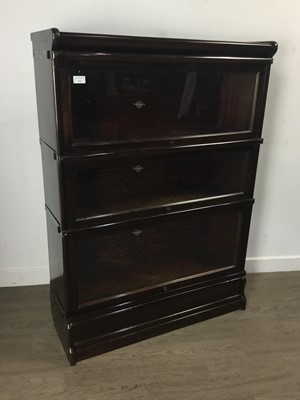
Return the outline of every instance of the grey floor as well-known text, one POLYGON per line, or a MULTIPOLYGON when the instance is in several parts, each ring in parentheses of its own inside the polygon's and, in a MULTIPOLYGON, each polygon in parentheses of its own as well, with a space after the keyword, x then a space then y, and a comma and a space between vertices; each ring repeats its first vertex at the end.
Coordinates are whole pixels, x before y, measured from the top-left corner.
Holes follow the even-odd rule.
POLYGON ((215 400, 300 400, 300 272, 253 274, 248 276, 247 290, 248 306, 246 311, 239 311, 185 328, 78 363, 75 367, 69 367, 51 322, 47 286, 38 286, 0 289, 0 400, 68 399, 89 400, 157 399, 188 400, 192 399, 215 400))

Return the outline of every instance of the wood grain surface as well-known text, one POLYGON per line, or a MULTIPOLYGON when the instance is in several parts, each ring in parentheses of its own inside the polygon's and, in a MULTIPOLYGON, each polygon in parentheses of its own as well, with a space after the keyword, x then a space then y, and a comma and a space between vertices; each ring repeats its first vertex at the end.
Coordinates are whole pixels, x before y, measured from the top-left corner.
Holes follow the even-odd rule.
POLYGON ((246 311, 239 311, 181 329, 81 362, 75 367, 70 368, 53 326, 49 308, 49 286, 37 286, 0 289, 0 380, 1 400, 45 399, 66 400, 72 399, 89 400, 161 399, 184 400, 202 399, 207 400, 300 400, 300 272, 249 274, 246 290, 248 305, 246 311))

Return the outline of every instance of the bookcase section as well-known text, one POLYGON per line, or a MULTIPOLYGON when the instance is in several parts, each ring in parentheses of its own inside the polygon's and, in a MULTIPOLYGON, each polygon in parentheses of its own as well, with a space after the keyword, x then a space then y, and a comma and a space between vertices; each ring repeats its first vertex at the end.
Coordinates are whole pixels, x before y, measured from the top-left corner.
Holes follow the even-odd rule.
POLYGON ((72 365, 81 360, 178 328, 239 309, 245 309, 245 262, 255 180, 262 130, 270 67, 278 45, 274 42, 252 42, 246 43, 116 36, 62 32, 54 28, 31 34, 33 49, 41 149, 43 166, 50 272, 50 297, 54 324, 69 361, 72 365))

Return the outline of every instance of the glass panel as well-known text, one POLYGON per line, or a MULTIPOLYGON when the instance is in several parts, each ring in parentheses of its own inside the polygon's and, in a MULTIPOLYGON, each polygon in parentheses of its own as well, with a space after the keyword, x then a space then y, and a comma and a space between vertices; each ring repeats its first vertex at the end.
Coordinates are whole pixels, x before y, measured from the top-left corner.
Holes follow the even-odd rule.
POLYGON ((75 194, 71 193, 71 197, 75 199, 75 218, 77 219, 147 207, 155 207, 180 202, 236 193, 243 193, 248 191, 247 182, 249 147, 236 149, 216 150, 175 154, 166 154, 157 156, 137 158, 119 158, 115 160, 101 160, 89 167, 82 168, 77 172, 70 166, 71 174, 75 173, 75 194))
POLYGON ((236 66, 229 67, 225 65, 186 66, 181 68, 163 64, 154 66, 149 69, 149 65, 136 64, 117 69, 115 65, 80 70, 81 75, 85 75, 85 83, 74 83, 72 78, 80 72, 74 70, 70 72, 71 92, 71 104, 73 139, 77 143, 95 142, 128 141, 127 140, 172 137, 213 133, 224 133, 251 130, 256 93, 257 71, 247 72, 236 70, 236 66))
POLYGON ((106 228, 96 235, 78 238, 74 244, 74 257, 79 273, 79 302, 83 303, 136 290, 182 278, 235 265, 236 261, 236 252, 240 215, 239 211, 217 210, 213 212, 191 213, 190 215, 170 216, 152 221, 137 222, 129 227, 106 228))

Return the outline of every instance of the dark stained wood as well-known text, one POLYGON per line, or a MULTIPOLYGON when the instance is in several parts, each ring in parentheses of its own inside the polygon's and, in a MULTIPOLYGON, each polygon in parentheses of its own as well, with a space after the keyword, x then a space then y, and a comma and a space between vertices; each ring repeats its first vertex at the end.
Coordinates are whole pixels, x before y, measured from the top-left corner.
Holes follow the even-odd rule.
POLYGON ((50 296, 51 312, 53 320, 54 326, 59 337, 64 350, 70 364, 71 365, 75 365, 78 360, 76 355, 73 349, 72 343, 74 342, 70 327, 72 327, 70 323, 65 320, 65 314, 61 308, 59 303, 52 289, 50 292, 50 296))
MULTIPOLYGON (((124 138, 141 141, 156 138, 160 142, 159 146, 165 145, 165 139, 171 141, 179 139, 192 142, 195 135, 197 141, 205 140, 204 136, 216 132, 225 137, 221 140, 232 140, 232 133, 227 139, 227 131, 235 133, 237 139, 253 136, 260 137, 264 110, 270 63, 277 49, 276 42, 246 43, 198 41, 149 38, 137 38, 61 33, 56 28, 32 34, 36 74, 36 82, 39 116, 40 121, 47 120, 40 128, 41 138, 60 154, 81 151, 90 152, 89 146, 94 147, 93 151, 106 148, 108 131, 110 142, 117 133, 124 146, 124 138), (173 104, 177 102, 177 114, 184 96, 180 99, 180 90, 184 95, 184 83, 189 87, 194 80, 197 75, 198 110, 204 107, 210 108, 209 112, 202 110, 202 115, 190 109, 188 121, 174 121, 169 112, 176 112, 173 104), (114 95, 112 79, 123 80, 123 86, 127 81, 127 94, 114 95), (79 71, 87 73, 86 85, 72 85, 72 76, 79 71), (137 111, 132 104, 139 101, 141 86, 131 86, 134 79, 134 85, 144 85, 145 107, 137 111), (99 98, 99 92, 93 93, 94 84, 93 79, 97 79, 96 83, 99 88, 99 79, 106 83, 105 91, 99 98), (93 107, 97 108, 100 119, 96 128, 91 129, 94 123, 91 118, 93 107), (205 124, 205 119, 213 112, 221 117, 217 123, 205 124), (217 112, 218 95, 216 91, 220 90, 220 74, 225 74, 219 99, 223 103, 217 112), (114 113, 116 120, 103 118, 104 107, 114 113), (110 53, 102 53, 98 46, 102 43, 109 44, 110 53), (80 134, 78 119, 83 119, 82 124, 91 128, 80 134), (80 93, 86 91, 90 84, 92 91, 89 95, 80 93), (256 88, 253 93, 253 85, 255 76, 257 77, 256 88), (77 100, 71 89, 79 91, 77 100), (249 113, 252 109, 253 115, 249 126, 249 113), (89 43, 88 53, 82 53, 89 43), (123 69, 117 73, 119 63, 123 69), (117 122, 119 132, 115 132, 117 122), (151 82, 152 92, 148 90, 151 82), (168 52, 168 45, 173 52, 168 52), (226 101, 229 94, 231 101, 226 101), (51 91, 53 84, 56 89, 51 91), (231 76, 235 70, 236 76, 231 76), (70 104, 71 94, 73 99, 70 104)), ((212 137, 209 141, 216 140, 212 137)))
POLYGON ((48 209, 49 209, 59 225, 63 225, 62 220, 62 199, 60 186, 60 176, 61 171, 57 162, 56 157, 56 152, 42 141, 41 142, 41 149, 43 168, 43 172, 44 190, 46 202, 48 209))
POLYGON ((213 56, 222 57, 226 56, 231 57, 262 57, 269 58, 273 57, 276 52, 278 47, 277 43, 273 41, 259 42, 234 42, 198 40, 176 39, 122 36, 61 32, 56 28, 46 30, 32 33, 30 38, 34 43, 47 42, 49 50, 73 51, 86 50, 93 52, 109 51, 118 52, 135 52, 140 53, 177 54, 213 55, 213 56))
POLYGON ((53 64, 51 60, 47 59, 45 52, 34 56, 34 60, 35 80, 38 116, 40 139, 47 143, 50 147, 56 151, 59 151, 57 132, 57 119, 56 114, 57 112, 54 88, 55 86, 53 72, 53 64))
POLYGON ((182 207, 199 208, 203 203, 212 204, 216 201, 223 202, 234 196, 243 199, 252 196, 258 153, 258 144, 250 145, 206 149, 205 147, 197 151, 166 152, 155 154, 140 154, 109 157, 100 156, 91 158, 69 159, 62 160, 64 174, 66 182, 66 196, 68 219, 68 228, 91 225, 111 219, 112 214, 119 214, 118 218, 122 218, 122 214, 128 214, 128 210, 136 211, 140 213, 146 209, 155 209, 160 212, 164 209, 175 209, 182 207))
POLYGON ((149 295, 141 300, 133 302, 123 302, 123 306, 119 309, 107 308, 95 314, 84 314, 80 317, 65 319, 57 307, 57 302, 51 296, 51 307, 55 325, 69 360, 72 365, 78 361, 85 359, 97 354, 101 354, 116 348, 146 339, 161 333, 165 332, 242 308, 244 303, 241 294, 244 287, 244 271, 233 273, 228 273, 223 278, 207 279, 203 282, 186 284, 179 289, 168 292, 163 295, 149 295))
POLYGON ((238 309, 245 309, 246 301, 244 290, 246 281, 244 268, 253 200, 253 194, 270 68, 277 46, 275 42, 244 43, 131 37, 65 33, 53 28, 32 34, 47 216, 52 314, 56 329, 71 365, 79 361, 152 336, 238 309))
POLYGON ((262 59, 254 65, 242 59, 242 63, 229 59, 226 64, 223 59, 215 58, 213 60, 201 59, 201 66, 198 58, 190 58, 185 65, 181 59, 169 56, 159 59, 155 56, 149 59, 145 56, 135 55, 135 61, 130 62, 127 55, 117 55, 112 62, 109 56, 89 55, 85 58, 79 54, 65 55, 60 53, 54 60, 57 79, 61 82, 60 89, 57 93, 58 112, 61 116, 60 132, 63 139, 62 153, 87 152, 87 147, 93 147, 95 151, 103 151, 106 147, 118 148, 139 143, 140 148, 155 141, 159 147, 167 143, 168 147, 183 143, 191 144, 205 142, 210 135, 210 143, 220 136, 223 141, 258 138, 261 134, 260 124, 264 97, 257 98, 263 91, 269 67, 262 59), (74 76, 85 76, 86 84, 73 84, 74 76))
POLYGON ((59 308, 63 314, 68 307, 67 300, 67 283, 65 278, 63 254, 63 242, 62 238, 59 234, 57 228, 57 221, 56 221, 48 208, 46 208, 47 226, 48 249, 49 253, 49 265, 50 275, 51 289, 53 294, 56 298, 59 308))
POLYGON ((159 288, 165 292, 175 283, 180 281, 183 286, 185 281, 196 279, 208 279, 208 275, 236 267, 242 271, 244 259, 239 257, 238 251, 240 244, 247 232, 249 215, 251 211, 251 204, 244 203, 240 205, 232 204, 178 214, 119 224, 94 230, 87 230, 77 233, 70 234, 68 238, 71 264, 77 273, 78 280, 73 279, 72 286, 77 291, 78 307, 83 308, 122 296, 124 301, 133 293, 139 292, 143 297, 153 289, 159 288))
POLYGON ((135 335, 138 339, 141 334, 147 333, 151 336, 151 330, 160 326, 171 325, 175 328, 186 325, 190 317, 194 318, 194 321, 206 319, 208 312, 221 307, 234 305, 235 309, 239 309, 241 283, 242 281, 241 276, 230 276, 228 280, 223 280, 223 282, 207 282, 205 286, 194 287, 175 294, 170 293, 163 297, 156 299, 145 300, 144 302, 134 307, 129 306, 123 308, 119 313, 107 313, 96 318, 80 321, 72 325, 71 330, 74 337, 74 346, 83 352, 85 347, 102 342, 102 345, 105 349, 105 342, 121 339, 126 339, 127 336, 135 335), (134 326, 131 321, 135 321, 134 326))

